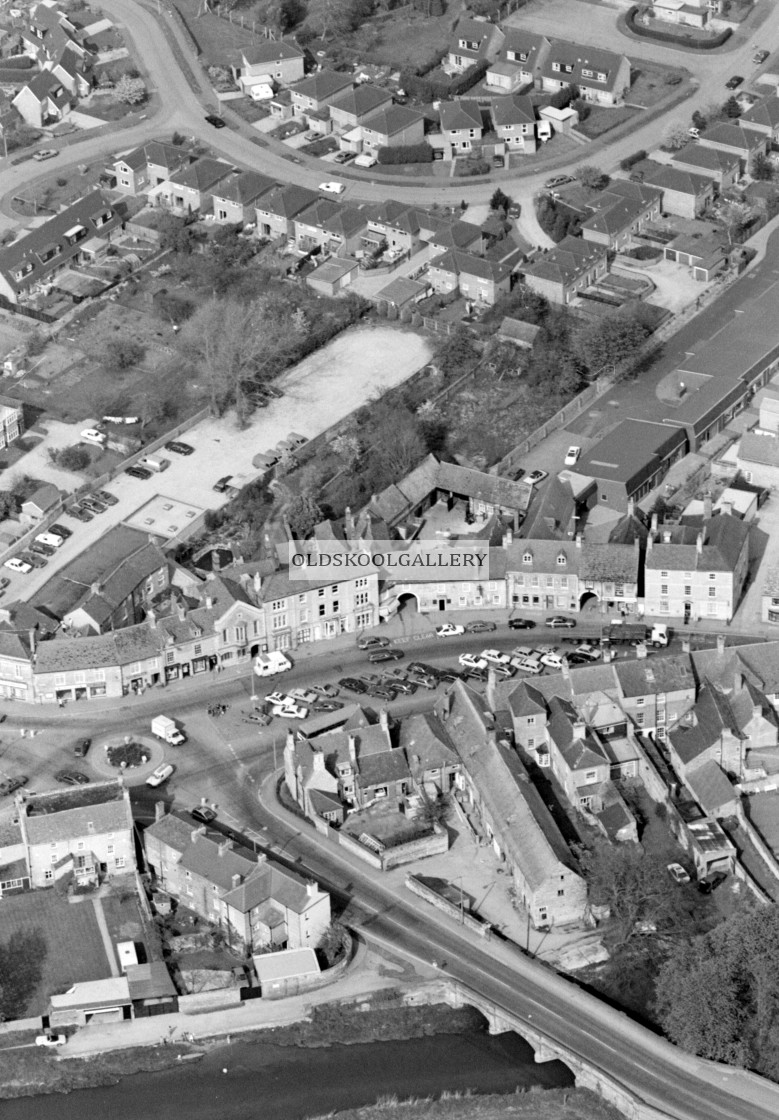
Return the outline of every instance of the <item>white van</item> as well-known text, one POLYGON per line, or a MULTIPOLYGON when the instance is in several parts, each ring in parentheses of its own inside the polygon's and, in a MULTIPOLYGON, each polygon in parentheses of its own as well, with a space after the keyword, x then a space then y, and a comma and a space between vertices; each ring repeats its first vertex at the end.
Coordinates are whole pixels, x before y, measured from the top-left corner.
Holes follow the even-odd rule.
POLYGON ((49 532, 43 532, 35 537, 35 540, 39 542, 54 548, 59 548, 64 542, 64 538, 49 532))
POLYGON ((139 461, 138 465, 155 472, 160 473, 167 469, 170 465, 170 460, 166 458, 157 456, 146 456, 139 461))
POLYGON ((541 121, 537 122, 536 129, 537 140, 541 143, 545 143, 552 139, 553 129, 551 122, 544 120, 541 121))
POLYGON ((378 156, 373 153, 362 153, 355 159, 354 164, 355 167, 368 168, 372 167, 378 163, 378 156))

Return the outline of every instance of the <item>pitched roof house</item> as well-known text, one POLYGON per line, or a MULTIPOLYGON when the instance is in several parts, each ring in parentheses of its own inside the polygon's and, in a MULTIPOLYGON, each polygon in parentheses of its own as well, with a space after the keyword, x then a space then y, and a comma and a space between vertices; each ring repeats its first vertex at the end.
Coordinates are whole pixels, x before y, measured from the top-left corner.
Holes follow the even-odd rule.
POLYGON ((337 129, 351 129, 363 124, 366 118, 380 109, 389 107, 392 103, 392 93, 388 90, 364 83, 345 91, 329 104, 330 118, 337 129))
POLYGON ((582 235, 585 240, 597 242, 615 251, 627 246, 634 234, 641 232, 647 224, 660 216, 662 192, 654 187, 625 180, 613 180, 607 189, 597 195, 589 204, 594 213, 582 223, 582 235))
POLYGON ((361 138, 363 150, 370 152, 382 147, 405 146, 420 143, 425 139, 425 120, 424 115, 406 106, 398 105, 389 105, 363 119, 361 126, 361 138))
POLYGON ((238 84, 243 91, 250 96, 254 96, 254 91, 258 85, 272 83, 283 86, 288 86, 304 78, 305 53, 293 39, 269 40, 262 42, 256 42, 249 46, 242 48, 240 71, 238 77, 238 84))
POLYGON ((738 152, 716 147, 705 146, 698 143, 689 143, 671 156, 672 164, 680 169, 713 179, 722 190, 732 187, 742 171, 738 152))
POLYGON ((698 217, 710 206, 716 196, 716 180, 708 175, 694 173, 681 167, 657 164, 642 172, 642 183, 656 187, 662 192, 662 206, 663 212, 691 219, 698 217))
POLYGON ((739 121, 753 131, 758 131, 766 134, 773 143, 779 140, 779 96, 775 95, 761 99, 740 115, 739 121))
POLYGON ((547 92, 553 92, 571 85, 577 86, 583 99, 607 106, 621 104, 629 91, 631 82, 631 66, 627 57, 603 49, 571 43, 556 39, 551 41, 551 46, 541 67, 540 88, 547 92))
POLYGON ((189 165, 191 158, 189 151, 185 148, 157 141, 152 141, 135 149, 116 160, 112 166, 117 179, 117 189, 125 193, 136 194, 167 181, 174 172, 189 165))
POLYGON ((275 182, 266 176, 254 171, 238 171, 220 181, 213 189, 213 213, 217 221, 227 223, 254 223, 255 211, 258 200, 275 186, 275 182))
POLYGON ((483 130, 482 114, 478 101, 471 99, 462 99, 457 101, 441 102, 439 111, 441 130, 449 150, 450 157, 470 150, 481 141, 483 130))
POLYGON ((329 70, 322 70, 300 81, 291 89, 293 113, 296 117, 305 117, 311 114, 321 113, 329 117, 328 108, 335 101, 347 90, 352 88, 354 84, 353 76, 329 70))
POLYGON ((32 127, 39 129, 62 120, 71 110, 71 93, 67 86, 49 70, 42 70, 12 98, 12 103, 24 121, 32 127))
POLYGON ((771 138, 764 132, 743 127, 740 122, 719 122, 706 129, 700 134, 698 142, 699 146, 722 150, 729 154, 739 156, 741 171, 746 170, 754 155, 766 153, 771 138))
POLYGON ((320 197, 317 192, 295 184, 277 185, 260 198, 255 208, 257 227, 257 231, 260 236, 273 238, 294 236, 294 219, 320 197))
POLYGON ((501 296, 510 292, 513 270, 522 258, 521 250, 517 250, 502 261, 493 261, 473 254, 452 249, 429 262, 427 276, 433 289, 441 294, 459 291, 462 296, 481 305, 493 306, 501 296))
POLYGON ((508 145, 510 151, 532 154, 536 149, 535 120, 535 110, 530 97, 515 94, 491 99, 490 111, 494 127, 498 137, 508 145))
POLYGON ((608 269, 606 248, 594 242, 586 242, 580 238, 566 236, 553 248, 523 266, 524 279, 526 284, 553 302, 564 305, 571 303, 579 291, 588 287, 597 279, 605 275, 608 269))
POLYGON ((662 526, 655 540, 652 535, 647 539, 645 565, 645 609, 647 614, 681 618, 685 621, 704 619, 730 620, 739 602, 747 573, 749 546, 749 525, 731 514, 720 514, 703 520, 700 528, 684 526, 662 526))
POLYGON ((505 35, 498 25, 487 21, 465 16, 458 20, 449 43, 446 67, 450 73, 461 73, 477 63, 487 61, 495 56, 502 46, 505 35))
POLYGON ((498 61, 492 64, 486 75, 486 86, 494 86, 506 92, 511 92, 528 86, 533 87, 539 79, 551 46, 550 40, 544 36, 535 34, 519 28, 507 28, 498 61))

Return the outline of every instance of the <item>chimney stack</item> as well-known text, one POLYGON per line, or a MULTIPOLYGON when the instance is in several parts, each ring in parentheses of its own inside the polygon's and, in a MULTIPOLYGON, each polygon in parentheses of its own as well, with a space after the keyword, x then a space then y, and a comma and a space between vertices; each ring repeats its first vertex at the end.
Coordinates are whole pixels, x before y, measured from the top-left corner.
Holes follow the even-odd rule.
POLYGON ((657 512, 653 512, 651 518, 651 531, 652 535, 656 534, 658 530, 658 516, 657 512))
POLYGON ((379 713, 380 726, 385 735, 389 735, 389 716, 386 708, 382 707, 379 713))
POLYGON ((349 540, 354 539, 355 531, 355 523, 351 508, 347 506, 344 513, 344 520, 346 531, 346 535, 349 540))
POLYGON ((242 881, 242 876, 238 873, 234 873, 231 878, 232 889, 235 889, 240 886, 242 881))
POLYGON ((563 659, 562 666, 562 673, 563 677, 566 681, 570 683, 570 667, 566 659, 563 659))
POLYGON ((722 515, 733 516, 733 503, 730 501, 722 501, 721 504, 720 511, 722 515))
POLYGON ((636 659, 646 659, 648 654, 647 647, 645 642, 641 642, 636 648, 636 659))
POLYGON ((488 673, 486 687, 486 698, 490 711, 494 713, 497 707, 497 696, 496 692, 497 676, 494 665, 490 663, 488 666, 488 673))
POLYGON ((672 538, 672 534, 670 529, 665 529, 663 532, 663 543, 670 544, 672 538))
POLYGON ((36 652, 37 642, 37 636, 35 627, 31 627, 29 631, 29 636, 30 650, 32 655, 34 656, 36 652))
POLYGON ((160 821, 166 814, 166 807, 164 801, 155 801, 155 821, 160 821))
POLYGON ((226 839, 218 844, 218 853, 220 857, 224 857, 225 854, 231 849, 233 845, 231 839, 226 839))
POLYGON ((178 602, 176 609, 179 621, 184 621, 186 617, 186 605, 182 602, 178 602))
POLYGON ((197 843, 199 837, 206 834, 206 827, 202 825, 192 831, 191 836, 191 841, 193 844, 197 843))
POLYGON ((716 640, 716 644, 717 652, 720 655, 724 654, 725 648, 725 635, 721 634, 717 634, 716 640))
POLYGON ((635 516, 635 501, 633 498, 629 498, 627 505, 627 514, 630 518, 635 516))
POLYGON ((218 572, 221 568, 221 558, 220 553, 218 547, 212 550, 212 572, 218 572))
POLYGON ((157 618, 155 610, 153 608, 149 608, 146 615, 147 622, 152 630, 156 629, 157 623, 157 618))
POLYGON ((307 897, 310 899, 315 897, 317 893, 317 885, 314 881, 310 881, 306 883, 306 887, 307 897))
POLYGON ((357 738, 355 734, 349 732, 348 737, 348 747, 351 764, 355 771, 357 770, 357 738))
POLYGON ((707 492, 704 496, 703 503, 703 515, 705 520, 710 520, 712 516, 712 501, 711 494, 707 492))
POLYGON ((509 525, 506 529, 503 535, 503 547, 508 548, 513 542, 513 528, 509 525))
POLYGON ((258 570, 254 572, 253 580, 254 590, 256 595, 259 596, 261 589, 261 577, 258 570))
POLYGON ((584 739, 586 734, 586 725, 583 720, 577 719, 572 726, 573 739, 584 739))
POLYGON ((577 549, 581 549, 582 545, 582 533, 578 531, 575 538, 575 542, 577 549))

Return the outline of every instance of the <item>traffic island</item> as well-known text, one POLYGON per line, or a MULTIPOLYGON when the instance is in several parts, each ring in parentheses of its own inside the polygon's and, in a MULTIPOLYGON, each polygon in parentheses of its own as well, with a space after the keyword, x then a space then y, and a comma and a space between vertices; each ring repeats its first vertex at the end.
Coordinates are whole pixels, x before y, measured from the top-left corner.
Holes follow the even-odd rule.
POLYGON ((163 746, 151 737, 134 735, 114 736, 100 746, 90 752, 90 761, 95 771, 101 775, 115 777, 120 773, 127 785, 138 785, 145 781, 149 774, 165 760, 163 746))

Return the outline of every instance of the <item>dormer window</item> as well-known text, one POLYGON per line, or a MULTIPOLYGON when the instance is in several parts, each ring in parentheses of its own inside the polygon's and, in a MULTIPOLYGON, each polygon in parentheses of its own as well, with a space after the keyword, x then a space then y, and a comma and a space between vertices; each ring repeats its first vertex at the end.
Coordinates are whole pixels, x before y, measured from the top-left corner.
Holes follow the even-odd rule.
POLYGON ((524 552, 522 559, 524 564, 531 564, 533 559, 531 552, 524 552))
POLYGON ((557 557, 557 566, 565 566, 567 563, 567 558, 565 554, 561 552, 557 557))

